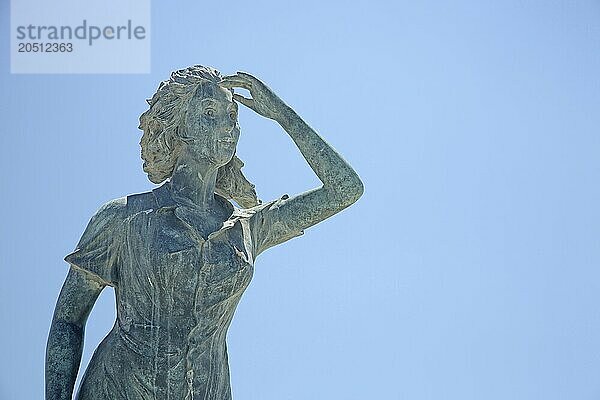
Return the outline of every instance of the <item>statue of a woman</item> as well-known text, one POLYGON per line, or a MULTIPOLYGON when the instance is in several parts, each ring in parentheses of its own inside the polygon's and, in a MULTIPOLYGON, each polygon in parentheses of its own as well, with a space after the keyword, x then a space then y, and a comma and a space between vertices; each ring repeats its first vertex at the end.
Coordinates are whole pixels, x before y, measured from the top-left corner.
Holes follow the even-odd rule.
POLYGON ((262 82, 246 73, 223 77, 213 68, 195 66, 172 73, 168 81, 162 82, 149 103, 150 107, 140 118, 142 156, 145 170, 152 182, 163 185, 149 192, 131 195, 108 202, 92 217, 75 251, 64 258, 71 267, 58 299, 47 345, 46 376, 46 400, 71 399, 81 357, 85 322, 98 296, 105 286, 113 286, 116 295, 117 317, 113 328, 96 350, 85 373, 77 397, 81 400, 231 399, 226 342, 226 334, 239 299, 251 280, 255 258, 266 249, 302 234, 303 230, 331 216, 354 203, 362 194, 363 186, 355 171, 312 129, 262 82), (263 204, 257 200, 254 188, 241 173, 242 163, 235 155, 239 135, 238 102, 261 115, 278 122, 289 135, 323 185, 293 197, 288 196, 263 204), (234 88, 248 89, 251 99, 234 93, 234 88), (243 208, 233 207, 231 199, 243 208))

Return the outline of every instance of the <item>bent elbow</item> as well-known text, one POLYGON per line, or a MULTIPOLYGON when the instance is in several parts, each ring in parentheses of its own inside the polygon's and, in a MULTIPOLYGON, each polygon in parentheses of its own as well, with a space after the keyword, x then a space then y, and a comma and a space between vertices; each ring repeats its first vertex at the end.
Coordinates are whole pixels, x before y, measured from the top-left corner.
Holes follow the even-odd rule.
POLYGON ((356 177, 352 182, 350 185, 350 189, 348 190, 350 194, 349 199, 351 204, 355 203, 363 194, 364 192, 364 184, 357 175, 356 177))
POLYGON ((357 175, 351 178, 344 181, 345 182, 335 189, 338 194, 338 199, 340 203, 341 208, 346 208, 353 204, 363 195, 364 191, 364 184, 357 175))

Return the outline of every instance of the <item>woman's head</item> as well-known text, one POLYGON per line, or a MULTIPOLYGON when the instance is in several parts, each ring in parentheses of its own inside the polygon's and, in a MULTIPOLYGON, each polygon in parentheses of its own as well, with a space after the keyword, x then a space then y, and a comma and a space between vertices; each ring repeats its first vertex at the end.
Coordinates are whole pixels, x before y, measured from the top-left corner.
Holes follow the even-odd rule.
POLYGON ((237 123, 237 105, 231 100, 231 92, 218 85, 221 80, 221 74, 213 68, 201 66, 194 66, 171 73, 170 80, 161 82, 157 91, 148 102, 150 108, 140 116, 140 128, 144 132, 140 142, 144 170, 152 182, 159 183, 171 177, 181 151, 192 151, 219 166, 215 191, 226 198, 234 200, 243 207, 250 207, 259 203, 253 186, 241 173, 243 162, 235 156, 235 148, 239 135, 239 127, 237 123))

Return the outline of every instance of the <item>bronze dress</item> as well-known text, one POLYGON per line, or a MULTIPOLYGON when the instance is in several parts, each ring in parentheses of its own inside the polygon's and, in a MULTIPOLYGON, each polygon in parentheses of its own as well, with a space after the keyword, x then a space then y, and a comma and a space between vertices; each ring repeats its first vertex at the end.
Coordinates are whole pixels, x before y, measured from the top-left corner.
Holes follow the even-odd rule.
POLYGON ((78 400, 184 400, 231 399, 226 341, 226 334, 236 307, 253 274, 254 258, 265 249, 301 234, 290 229, 278 218, 278 209, 288 196, 250 209, 235 209, 227 199, 214 195, 231 211, 231 216, 219 230, 203 238, 190 221, 194 210, 175 201, 171 195, 170 182, 166 183, 151 192, 132 195, 112 201, 103 206, 90 221, 75 251, 64 258, 71 266, 103 284, 115 287, 117 317, 113 328, 96 350, 85 373, 77 396, 78 400))

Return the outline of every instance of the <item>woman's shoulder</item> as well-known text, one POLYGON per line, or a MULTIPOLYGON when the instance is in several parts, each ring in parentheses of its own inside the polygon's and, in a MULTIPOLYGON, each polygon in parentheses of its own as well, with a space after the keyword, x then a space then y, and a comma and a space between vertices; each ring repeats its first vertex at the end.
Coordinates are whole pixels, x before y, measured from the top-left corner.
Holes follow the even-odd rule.
POLYGON ((99 222, 102 221, 122 222, 128 217, 139 212, 154 208, 156 203, 156 201, 152 191, 141 193, 136 193, 113 199, 104 203, 96 212, 91 219, 99 222))
POLYGON ((112 220, 120 217, 124 217, 126 209, 127 203, 127 197, 125 196, 120 198, 114 199, 104 203, 95 213, 92 217, 90 222, 112 220))
POLYGON ((123 212, 127 206, 127 200, 128 196, 124 196, 119 198, 113 199, 105 203, 98 209, 97 214, 106 214, 104 215, 117 214, 123 212))
POLYGON ((103 204, 99 209, 97 213, 107 216, 116 215, 130 215, 141 211, 145 211, 156 207, 157 203, 157 194, 161 194, 155 189, 150 191, 139 193, 135 193, 111 200, 103 204))
POLYGON ((237 209, 236 212, 242 215, 247 216, 253 216, 269 210, 278 207, 289 198, 289 195, 285 194, 283 196, 267 202, 261 202, 257 205, 250 208, 237 209))
POLYGON ((279 199, 267 202, 262 202, 262 201, 258 204, 252 207, 246 208, 239 208, 235 207, 232 217, 247 218, 251 218, 259 214, 259 215, 265 210, 270 208, 273 204, 279 200, 279 199))

